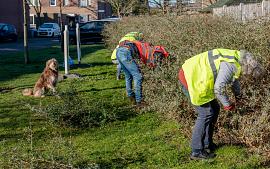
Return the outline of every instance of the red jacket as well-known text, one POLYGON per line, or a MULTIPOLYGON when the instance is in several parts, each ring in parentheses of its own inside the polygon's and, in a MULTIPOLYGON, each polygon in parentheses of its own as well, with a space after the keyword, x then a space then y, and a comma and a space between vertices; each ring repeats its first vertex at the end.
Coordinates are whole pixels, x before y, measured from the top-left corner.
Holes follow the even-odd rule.
POLYGON ((168 57, 169 55, 169 54, 165 49, 163 46, 154 46, 147 42, 135 41, 129 42, 131 41, 124 41, 119 44, 119 46, 121 46, 129 48, 128 43, 131 43, 135 45, 138 50, 138 54, 140 59, 143 63, 148 65, 154 67, 158 58, 153 54, 156 52, 158 52, 163 54, 163 57, 168 57))
POLYGON ((155 66, 156 61, 157 59, 154 54, 155 52, 159 52, 162 53, 165 58, 169 56, 169 54, 165 49, 163 46, 153 46, 149 43, 147 42, 133 41, 132 44, 133 42, 136 46, 139 52, 139 54, 141 61, 145 64, 147 64, 151 66, 155 66))

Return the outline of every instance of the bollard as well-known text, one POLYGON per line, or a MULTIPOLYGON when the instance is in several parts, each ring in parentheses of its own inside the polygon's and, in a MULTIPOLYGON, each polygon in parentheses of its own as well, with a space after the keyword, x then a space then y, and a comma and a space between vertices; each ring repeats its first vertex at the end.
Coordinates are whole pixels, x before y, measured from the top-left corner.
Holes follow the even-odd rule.
POLYGON ((79 23, 77 23, 76 26, 76 34, 77 44, 76 42, 77 46, 77 50, 78 62, 79 65, 81 62, 81 49, 80 36, 80 32, 79 23))
POLYGON ((69 55, 69 34, 68 27, 69 26, 65 25, 64 36, 64 61, 65 71, 65 75, 69 74, 69 65, 68 61, 69 55))

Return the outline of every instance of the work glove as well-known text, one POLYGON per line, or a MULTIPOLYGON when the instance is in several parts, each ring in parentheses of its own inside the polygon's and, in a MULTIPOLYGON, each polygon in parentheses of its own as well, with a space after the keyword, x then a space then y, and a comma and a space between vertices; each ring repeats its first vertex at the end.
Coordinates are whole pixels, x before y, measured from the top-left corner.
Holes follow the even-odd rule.
POLYGON ((232 104, 229 106, 224 106, 224 110, 227 111, 231 111, 235 110, 235 106, 236 105, 232 104))

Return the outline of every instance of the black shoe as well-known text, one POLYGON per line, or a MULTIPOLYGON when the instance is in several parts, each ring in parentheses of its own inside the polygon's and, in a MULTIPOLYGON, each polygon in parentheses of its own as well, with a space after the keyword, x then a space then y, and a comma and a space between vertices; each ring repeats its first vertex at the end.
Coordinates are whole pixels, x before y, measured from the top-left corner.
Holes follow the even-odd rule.
POLYGON ((207 153, 211 153, 215 151, 217 149, 217 145, 214 143, 210 144, 210 146, 208 145, 205 146, 204 149, 207 153))
POLYGON ((202 151, 198 153, 193 152, 190 157, 191 160, 205 160, 214 158, 216 155, 213 153, 207 153, 206 151, 202 151))

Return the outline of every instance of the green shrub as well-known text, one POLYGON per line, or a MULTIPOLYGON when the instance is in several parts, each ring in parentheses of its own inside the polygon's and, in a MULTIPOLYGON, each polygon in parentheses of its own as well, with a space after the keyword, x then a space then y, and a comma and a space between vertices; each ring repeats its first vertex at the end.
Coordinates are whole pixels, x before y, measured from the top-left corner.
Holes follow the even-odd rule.
POLYGON ((80 95, 79 93, 73 85, 70 85, 66 90, 59 93, 59 98, 54 97, 52 103, 42 105, 37 107, 31 108, 36 112, 42 112, 47 118, 50 121, 64 127, 72 127, 83 128, 99 126, 105 123, 105 122, 112 121, 116 119, 116 113, 118 113, 118 109, 111 103, 105 100, 95 98, 91 99, 87 98, 87 99, 80 95))
POLYGON ((145 36, 145 40, 151 42, 156 45, 164 45, 170 52, 172 56, 177 58, 175 62, 171 62, 157 70, 153 71, 146 68, 143 69, 144 77, 143 92, 147 102, 151 103, 149 109, 164 113, 165 117, 177 119, 183 126, 183 131, 189 138, 191 135, 191 130, 195 120, 196 116, 192 107, 182 93, 179 86, 177 77, 178 71, 185 60, 199 53, 215 48, 246 49, 255 55, 262 63, 267 71, 265 77, 260 81, 255 81, 245 78, 241 79, 243 97, 246 98, 243 105, 238 105, 238 110, 234 113, 221 112, 218 121, 218 129, 215 140, 223 143, 244 144, 248 146, 253 150, 266 155, 270 155, 270 124, 269 126, 270 117, 269 113, 270 105, 269 80, 268 82, 270 52, 269 48, 270 36, 270 23, 257 23, 253 22, 245 23, 239 23, 227 18, 217 18, 210 16, 196 16, 170 17, 149 17, 145 16, 141 17, 131 17, 125 18, 118 23, 109 25, 105 30, 104 35, 109 38, 106 40, 108 46, 112 49, 116 46, 119 39, 128 32, 133 31, 139 31, 143 32, 145 36))

